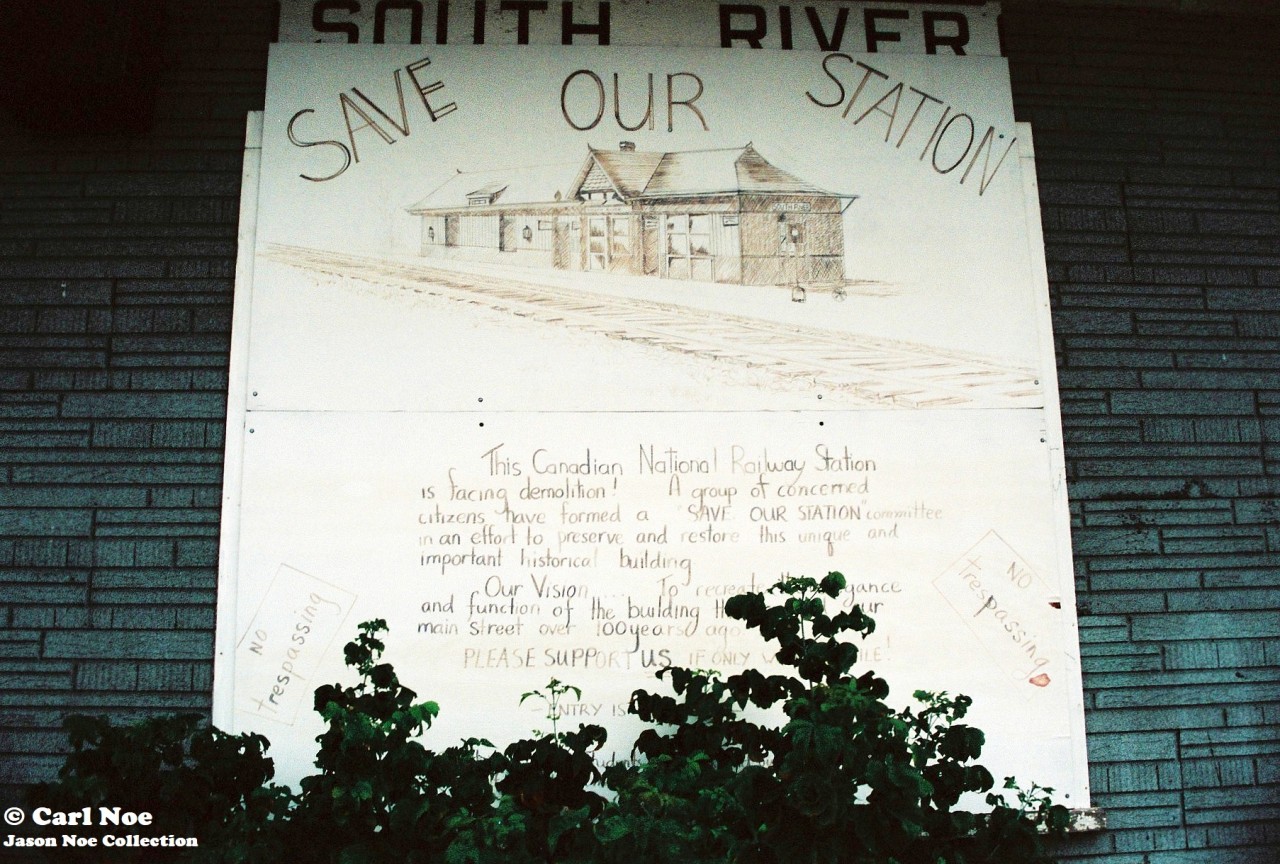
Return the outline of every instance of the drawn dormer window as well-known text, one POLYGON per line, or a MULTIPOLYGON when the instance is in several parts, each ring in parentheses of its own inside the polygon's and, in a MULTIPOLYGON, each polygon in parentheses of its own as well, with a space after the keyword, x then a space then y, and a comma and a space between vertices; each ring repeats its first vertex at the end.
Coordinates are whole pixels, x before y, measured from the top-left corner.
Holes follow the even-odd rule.
POLYGON ((467 193, 468 206, 484 206, 494 204, 501 196, 507 187, 505 183, 495 183, 480 188, 467 193))

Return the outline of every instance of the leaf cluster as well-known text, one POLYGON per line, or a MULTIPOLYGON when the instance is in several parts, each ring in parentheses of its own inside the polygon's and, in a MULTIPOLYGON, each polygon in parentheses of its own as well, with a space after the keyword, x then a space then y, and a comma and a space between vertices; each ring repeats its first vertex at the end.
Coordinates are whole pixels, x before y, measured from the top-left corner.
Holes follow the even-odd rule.
POLYGON ((637 691, 630 702, 633 713, 660 726, 642 732, 635 747, 646 758, 638 777, 615 780, 618 789, 642 789, 645 806, 631 806, 626 817, 647 860, 759 862, 778 864, 885 864, 889 862, 1049 862, 1041 828, 1061 833, 1068 814, 1039 790, 1024 794, 1016 807, 990 792, 994 778, 976 762, 984 743, 983 732, 961 722, 972 701, 967 697, 916 691, 917 708, 891 708, 887 683, 872 672, 853 674, 859 651, 845 636, 871 634, 875 623, 857 608, 829 616, 824 605, 847 588, 843 575, 832 572, 819 581, 804 577, 784 579, 770 589, 780 603, 757 591, 727 600, 724 612, 777 644, 776 660, 792 673, 767 675, 752 669, 725 678, 706 672, 671 667, 659 674, 670 679, 675 697, 637 691), (974 813, 958 808, 963 796, 986 794, 990 811, 974 813), (780 711, 786 722, 769 722, 780 711))
MULTIPOLYGON (((29 795, 29 808, 46 807, 55 812, 70 812, 89 807, 96 817, 99 807, 119 807, 121 811, 150 812, 160 833, 199 837, 203 845, 187 854, 185 861, 276 861, 280 845, 263 831, 264 826, 287 816, 292 798, 288 788, 270 783, 275 768, 265 753, 270 743, 261 735, 247 733, 232 735, 204 724, 199 714, 185 714, 148 718, 132 725, 115 725, 107 717, 74 715, 63 723, 71 749, 55 782, 34 786, 29 795)), ((53 858, 58 861, 98 860, 101 846, 96 849, 58 848, 53 858)), ((113 860, 124 862, 157 860, 155 850, 113 849, 113 860)), ((97 837, 120 829, 95 826, 75 829, 80 836, 97 837)))
POLYGON ((501 751, 475 737, 437 752, 422 743, 440 708, 402 684, 392 665, 383 661, 385 621, 366 622, 345 649, 345 661, 359 677, 355 685, 327 684, 316 689, 314 707, 324 721, 313 773, 294 791, 271 783, 273 767, 262 735, 231 735, 203 726, 195 716, 159 718, 120 728, 103 718, 72 717, 66 722, 72 749, 57 781, 34 789, 31 805, 66 810, 101 804, 154 812, 157 831, 201 839, 197 850, 148 850, 146 860, 368 864, 427 862, 434 864, 634 863, 659 864, 964 864, 985 861, 1025 864, 1050 863, 1045 839, 1064 832, 1068 813, 1038 787, 997 796, 991 774, 975 762, 985 742, 982 732, 962 722, 971 703, 967 697, 916 691, 916 707, 891 708, 887 683, 870 671, 855 675, 856 641, 874 630, 874 622, 857 608, 828 616, 825 604, 847 588, 841 573, 787 579, 762 592, 727 599, 724 611, 775 644, 781 674, 750 669, 731 675, 672 666, 659 672, 671 693, 634 692, 629 710, 650 725, 635 740, 632 760, 601 767, 597 755, 607 738, 600 725, 561 731, 561 701, 582 691, 557 680, 520 696, 545 702, 553 731, 515 742, 501 751), (960 804, 984 793, 989 809, 972 813, 960 804))

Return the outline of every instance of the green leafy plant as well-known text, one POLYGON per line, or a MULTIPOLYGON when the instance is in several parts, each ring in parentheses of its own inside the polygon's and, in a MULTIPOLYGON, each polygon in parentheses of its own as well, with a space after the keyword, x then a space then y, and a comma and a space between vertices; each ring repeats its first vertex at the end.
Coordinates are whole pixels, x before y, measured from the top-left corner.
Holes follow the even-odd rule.
MULTIPOLYGON (((575 699, 580 700, 582 695, 581 689, 573 685, 566 684, 553 677, 549 682, 545 690, 534 690, 523 693, 520 698, 519 704, 523 705, 526 700, 533 698, 541 700, 545 705, 547 709, 546 719, 552 723, 552 737, 559 739, 558 722, 563 716, 561 702, 566 695, 572 692, 575 699)), ((535 736, 542 736, 540 731, 534 730, 535 736)))
MULTIPOLYGON (((630 711, 651 725, 635 741, 632 761, 596 764, 607 733, 594 724, 563 731, 563 701, 582 691, 556 679, 519 697, 543 701, 552 731, 512 743, 500 752, 484 739, 471 738, 437 753, 421 743, 440 709, 434 701, 420 701, 383 659, 385 621, 365 622, 344 651, 357 683, 324 685, 315 691, 315 709, 325 721, 312 774, 302 779, 297 793, 271 783, 272 767, 262 735, 227 735, 190 716, 158 718, 121 728, 100 717, 67 720, 72 750, 57 780, 34 789, 31 804, 66 811, 99 804, 152 812, 163 832, 200 838, 197 849, 147 850, 145 860, 362 864, 425 862, 449 864, 662 864, 975 864, 1048 864, 1047 840, 1065 831, 1069 814, 1038 786, 996 793, 991 773, 977 764, 985 736, 963 721, 971 702, 967 697, 916 691, 914 707, 892 707, 887 683, 870 671, 855 674, 856 640, 873 632, 874 622, 857 608, 828 615, 825 604, 846 590, 844 576, 832 572, 821 580, 788 577, 764 592, 737 595, 725 602, 725 612, 776 645, 779 674, 749 669, 731 675, 673 666, 659 672, 672 694, 634 692, 630 711), (985 799, 988 809, 970 812, 962 803, 985 799)), ((132 861, 126 849, 112 860, 132 861)))
MULTIPOLYGON (((605 744, 607 733, 602 726, 581 724, 576 731, 560 732, 559 722, 562 717, 562 701, 571 692, 576 700, 583 694, 580 688, 552 678, 545 689, 529 691, 520 696, 520 705, 532 698, 544 702, 552 730, 549 734, 534 731, 535 738, 516 741, 505 749, 502 775, 496 779, 495 788, 500 795, 499 810, 502 821, 512 820, 521 827, 520 852, 531 861, 589 860, 593 846, 592 821, 604 810, 605 798, 592 788, 602 779, 593 755, 605 744)), ((507 853, 501 860, 508 862, 515 851, 508 836, 505 846, 488 846, 489 850, 507 853)), ((485 836, 492 838, 499 836, 495 830, 489 830, 485 836)))
MULTIPOLYGON (((724 860, 740 862, 793 862, 797 864, 998 861, 1015 864, 1049 861, 1040 830, 1062 831, 1067 811, 1032 793, 1015 808, 993 793, 988 795, 989 813, 956 809, 965 793, 986 793, 994 785, 990 772, 974 763, 985 741, 981 732, 960 722, 972 701, 966 697, 916 692, 919 709, 890 707, 888 684, 872 672, 852 675, 859 650, 844 634, 869 635, 875 624, 857 608, 828 616, 823 598, 836 599, 847 586, 842 574, 832 572, 820 581, 804 577, 784 579, 769 590, 783 599, 771 605, 762 592, 739 595, 725 602, 725 613, 778 645, 776 659, 794 673, 766 676, 753 669, 725 678, 675 667, 664 670, 678 698, 636 691, 631 709, 643 719, 670 727, 642 732, 635 747, 648 761, 644 772, 650 809, 632 808, 612 833, 644 843, 651 860, 724 860), (679 822, 692 812, 703 826, 719 826, 719 832, 678 831, 673 824, 655 835, 651 814, 662 820, 679 822), (787 720, 779 729, 744 717, 748 705, 760 710, 780 707, 787 720)), ((633 778, 613 776, 616 789, 635 789, 633 778)))
POLYGON ((482 818, 494 807, 490 779, 502 761, 492 754, 480 755, 490 742, 474 738, 438 754, 428 749, 418 740, 440 711, 435 701, 416 701, 417 693, 401 684, 392 664, 380 662, 385 646, 378 635, 387 629, 382 619, 361 623, 356 639, 345 646, 345 662, 361 676, 356 686, 324 685, 315 690, 315 709, 329 726, 318 738, 319 749, 315 763, 320 772, 303 778, 287 830, 291 846, 303 851, 303 860, 338 861, 344 864, 435 861, 474 820, 482 818))
MULTIPOLYGON (((270 861, 282 849, 269 836, 269 826, 288 812, 291 797, 287 788, 272 784, 273 762, 266 756, 267 738, 254 734, 231 735, 204 725, 198 714, 152 717, 132 725, 116 726, 107 717, 74 715, 63 722, 71 748, 55 782, 33 786, 28 804, 64 813, 87 807, 118 807, 123 811, 150 813, 158 832, 200 838, 201 846, 194 850, 118 848, 112 860, 270 861)), ((102 850, 59 847, 50 860, 97 860, 102 850)), ((99 836, 107 830, 99 826, 81 830, 82 836, 99 836)))

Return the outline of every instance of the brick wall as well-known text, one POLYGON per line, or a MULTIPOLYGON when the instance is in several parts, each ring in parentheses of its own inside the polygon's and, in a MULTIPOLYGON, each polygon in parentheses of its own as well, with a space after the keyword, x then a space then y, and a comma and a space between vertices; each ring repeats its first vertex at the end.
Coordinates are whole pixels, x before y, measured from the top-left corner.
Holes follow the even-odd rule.
MULTIPOLYGON (((1024 2, 1008 2, 1003 24, 1019 118, 1034 123, 1066 435, 1095 803, 1107 809, 1112 829, 1070 842, 1070 856, 1110 864, 1272 862, 1280 848, 1280 554, 1280 100, 1277 20, 1024 2)), ((228 344, 244 112, 260 107, 273 15, 268 2, 226 0, 167 6, 152 124, 143 134, 33 134, 5 115, 0 123, 0 784, 16 785, 47 775, 59 763, 59 719, 70 710, 133 716, 158 710, 208 710, 228 344)))
POLYGON ((1070 844, 1071 851, 1113 863, 1274 861, 1280 848, 1280 382, 1280 66, 1269 46, 1280 44, 1276 22, 1143 11, 1049 10, 1019 3, 1002 21, 1019 119, 1033 122, 1062 396, 1094 801, 1107 811, 1112 830, 1070 844))
MULTIPOLYGON (((56 131, 33 135, 5 112, 0 128, 0 783, 14 784, 46 775, 60 763, 60 718, 69 710, 135 717, 149 712, 209 709, 228 350, 245 111, 262 108, 266 52, 275 23, 269 3, 170 3, 162 16, 153 122, 145 133, 78 134, 65 128, 86 106, 55 77, 36 94, 56 131), (61 113, 50 107, 59 99, 72 105, 61 113)), ((63 49, 84 34, 68 36, 54 16, 34 21, 39 37, 63 49)), ((121 2, 97 6, 145 20, 153 3, 121 2)), ((96 47, 119 53, 118 31, 96 47)), ((94 63, 91 51, 74 56, 77 65, 94 63)))

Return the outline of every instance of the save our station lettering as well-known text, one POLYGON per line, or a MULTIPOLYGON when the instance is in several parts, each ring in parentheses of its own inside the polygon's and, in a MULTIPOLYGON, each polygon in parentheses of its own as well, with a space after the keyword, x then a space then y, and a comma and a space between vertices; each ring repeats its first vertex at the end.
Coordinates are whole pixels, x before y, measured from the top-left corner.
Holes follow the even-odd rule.
MULTIPOLYGON (((812 83, 798 85, 796 110, 834 109, 861 139, 891 147, 942 176, 985 194, 1015 145, 1017 137, 981 120, 975 113, 849 54, 834 52, 819 60, 812 83)), ((325 113, 311 106, 294 111, 285 125, 285 134, 291 146, 307 151, 306 166, 297 176, 318 184, 338 179, 373 153, 411 137, 424 119, 432 125, 458 115, 461 106, 448 90, 444 74, 433 74, 431 57, 424 57, 391 71, 388 82, 361 82, 337 92, 325 113)), ((662 129, 711 132, 714 120, 706 98, 710 85, 705 76, 694 71, 626 72, 580 68, 554 83, 547 100, 567 127, 578 132, 593 132, 603 127, 621 132, 662 129)))

